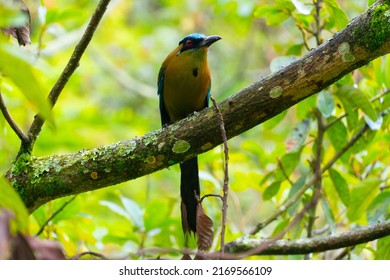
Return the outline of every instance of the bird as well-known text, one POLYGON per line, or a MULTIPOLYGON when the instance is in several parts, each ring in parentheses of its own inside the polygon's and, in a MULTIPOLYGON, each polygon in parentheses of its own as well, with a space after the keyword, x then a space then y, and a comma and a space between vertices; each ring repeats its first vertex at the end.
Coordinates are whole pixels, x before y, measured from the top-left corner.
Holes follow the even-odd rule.
MULTIPOLYGON (((213 44, 223 38, 217 35, 208 36, 198 33, 193 33, 183 38, 178 45, 164 60, 159 71, 157 83, 158 87, 159 105, 161 121, 162 126, 165 127, 209 106, 211 83, 210 72, 208 62, 208 48, 213 44)), ((198 164, 198 159, 195 157, 180 163, 181 177, 180 183, 182 228, 185 235, 197 232, 197 211, 199 203, 200 190, 198 164)))

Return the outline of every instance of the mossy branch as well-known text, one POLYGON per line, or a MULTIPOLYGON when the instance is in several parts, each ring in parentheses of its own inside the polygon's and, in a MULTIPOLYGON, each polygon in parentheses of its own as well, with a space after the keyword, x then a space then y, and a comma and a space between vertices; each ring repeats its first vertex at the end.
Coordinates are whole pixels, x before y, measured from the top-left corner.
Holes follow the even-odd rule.
MULTIPOLYGON (((24 154, 19 157, 5 176, 18 191, 30 211, 53 199, 106 187, 143 176, 170 166, 207 151, 222 143, 218 119, 214 108, 208 108, 197 114, 189 117, 166 128, 153 131, 142 137, 71 154, 42 157, 37 158, 24 154)), ((228 140, 273 117, 302 100, 320 91, 352 71, 368 63, 375 58, 390 53, 390 7, 389 0, 383 0, 375 3, 369 10, 353 20, 347 27, 338 33, 330 40, 319 46, 297 61, 241 90, 218 104, 223 117, 228 140)))
MULTIPOLYGON (((343 248, 368 242, 390 235, 390 220, 389 220, 348 232, 325 236, 294 240, 278 240, 268 246, 259 253, 261 255, 281 255, 306 254, 316 252, 321 252, 343 248)), ((228 257, 239 257, 241 253, 247 252, 256 249, 263 243, 268 241, 259 238, 251 237, 242 237, 239 240, 226 244, 225 251, 228 257)))

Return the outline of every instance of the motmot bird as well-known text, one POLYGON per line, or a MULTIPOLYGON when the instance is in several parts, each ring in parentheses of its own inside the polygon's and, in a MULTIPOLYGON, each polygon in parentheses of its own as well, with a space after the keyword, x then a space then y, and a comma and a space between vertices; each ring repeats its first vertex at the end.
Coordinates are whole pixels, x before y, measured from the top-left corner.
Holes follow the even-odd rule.
MULTIPOLYGON (((210 72, 207 57, 208 49, 212 44, 221 39, 221 37, 216 35, 206 37, 206 35, 195 33, 187 36, 180 41, 178 45, 166 58, 163 62, 158 75, 158 84, 159 106, 162 125, 163 127, 172 123, 180 120, 195 112, 202 110, 209 105, 209 101, 211 84, 210 72)), ((196 220, 198 201, 200 194, 200 188, 198 170, 198 162, 197 157, 181 162, 180 166, 181 172, 181 181, 180 185, 181 197, 181 207, 182 227, 185 234, 197 231, 196 220)))

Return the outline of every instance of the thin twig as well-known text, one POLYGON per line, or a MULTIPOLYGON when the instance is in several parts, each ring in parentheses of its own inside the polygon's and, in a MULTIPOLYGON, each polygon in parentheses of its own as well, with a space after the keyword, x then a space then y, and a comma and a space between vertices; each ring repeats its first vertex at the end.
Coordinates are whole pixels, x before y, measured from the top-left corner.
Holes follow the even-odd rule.
POLYGON ((301 24, 296 24, 302 35, 303 39, 303 43, 307 51, 310 51, 311 50, 309 44, 308 45, 308 40, 305 32, 305 28, 300 25, 301 24))
MULTIPOLYGON (((53 107, 55 105, 62 91, 70 78, 79 65, 80 60, 82 56, 90 42, 98 25, 102 18, 106 10, 110 0, 101 0, 97 6, 93 15, 82 37, 77 45, 74 50, 66 66, 61 74, 59 78, 49 93, 48 100, 53 107)), ((27 144, 22 146, 19 155, 24 152, 31 152, 31 151, 40 132, 45 120, 38 115, 36 115, 27 133, 29 140, 27 144)))
POLYGON ((74 195, 72 198, 67 201, 57 210, 51 215, 41 227, 39 231, 37 232, 36 236, 38 236, 42 233, 45 228, 49 223, 52 220, 61 212, 65 209, 65 207, 71 203, 76 197, 78 195, 74 195))
MULTIPOLYGON (((309 216, 307 228, 307 236, 308 238, 312 237, 315 222, 316 218, 316 210, 321 191, 322 183, 322 174, 321 170, 322 154, 323 143, 325 130, 325 126, 323 118, 321 113, 317 108, 314 113, 317 118, 317 137, 315 143, 316 148, 314 162, 314 168, 313 172, 316 178, 314 185, 314 191, 312 197, 311 204, 312 202, 312 207, 309 211, 309 216)), ((305 255, 305 259, 309 259, 311 255, 307 254, 309 255, 305 255)))
POLYGON ((314 34, 316 41, 317 46, 318 46, 322 43, 321 34, 322 30, 321 28, 321 24, 320 20, 321 20, 320 14, 321 8, 321 4, 322 0, 313 0, 313 2, 315 6, 315 13, 314 17, 315 21, 315 29, 314 34))
POLYGON ((223 203, 223 196, 216 194, 207 194, 203 196, 199 199, 199 203, 201 204, 204 199, 208 197, 215 197, 219 198, 223 203))
POLYGON ((281 162, 280 158, 277 158, 278 165, 280 169, 282 172, 282 173, 287 181, 289 182, 291 186, 295 184, 294 183, 289 177, 284 168, 282 161, 281 162))
POLYGON ((29 140, 28 136, 24 133, 22 129, 19 127, 10 114, 5 104, 1 91, 0 92, 0 109, 5 119, 12 129, 16 134, 22 142, 28 142, 29 140))
POLYGON ((228 167, 229 155, 229 151, 225 127, 222 114, 221 113, 217 104, 217 103, 213 97, 210 97, 211 101, 212 101, 217 113, 221 132, 221 134, 223 141, 225 158, 224 159, 224 177, 222 207, 222 218, 221 241, 221 250, 222 254, 224 253, 225 241, 226 222, 227 210, 228 205, 227 204, 228 194, 229 188, 228 184, 229 182, 228 167))

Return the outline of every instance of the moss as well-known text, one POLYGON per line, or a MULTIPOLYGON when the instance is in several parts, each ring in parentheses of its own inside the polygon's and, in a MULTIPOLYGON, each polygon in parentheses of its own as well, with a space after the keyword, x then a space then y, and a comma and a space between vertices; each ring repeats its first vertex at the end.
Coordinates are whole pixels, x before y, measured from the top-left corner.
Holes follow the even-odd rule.
POLYGON ((390 38, 390 1, 382 1, 376 6, 371 10, 369 22, 365 25, 360 25, 356 27, 352 34, 357 43, 371 51, 373 51, 377 49, 390 38), (369 36, 366 32, 369 31, 369 36), (368 26, 368 30, 367 29, 367 24, 368 26))
POLYGON ((17 175, 21 175, 26 172, 27 169, 32 157, 31 156, 30 154, 24 153, 25 154, 21 154, 13 164, 10 171, 12 172, 10 173, 17 175))

